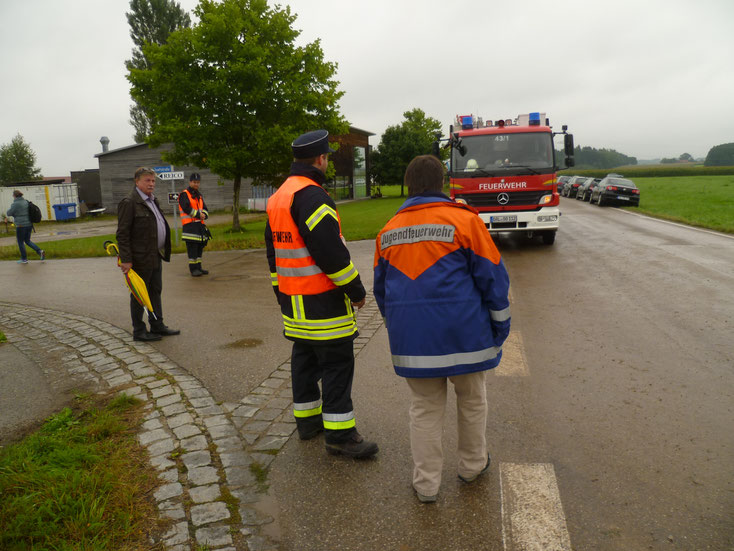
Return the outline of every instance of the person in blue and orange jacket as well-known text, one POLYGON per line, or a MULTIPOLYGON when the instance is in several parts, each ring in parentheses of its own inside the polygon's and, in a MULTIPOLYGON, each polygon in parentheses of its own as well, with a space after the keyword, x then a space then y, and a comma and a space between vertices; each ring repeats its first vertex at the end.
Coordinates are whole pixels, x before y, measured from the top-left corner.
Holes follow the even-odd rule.
POLYGON ((334 201, 323 188, 329 153, 334 151, 329 147, 327 130, 317 130, 299 136, 292 144, 294 159, 289 177, 268 200, 265 240, 273 287, 282 311, 285 337, 293 342, 291 364, 294 415, 299 436, 304 441, 324 432, 326 450, 332 454, 342 454, 356 458, 372 458, 378 451, 377 444, 363 438, 357 431, 351 396, 354 367, 353 341, 358 334, 354 308, 361 308, 365 302, 366 291, 341 234, 340 220, 334 201))
POLYGON ((457 397, 458 419, 458 477, 467 484, 488 470, 490 461, 485 436, 488 411, 485 383, 486 370, 496 367, 500 362, 503 344, 510 331, 509 278, 501 257, 483 222, 472 208, 455 202, 442 193, 445 168, 435 156, 425 155, 414 158, 406 169, 404 180, 410 196, 377 236, 374 269, 374 294, 387 328, 392 360, 396 374, 405 378, 412 394, 409 412, 412 456, 414 464, 413 485, 420 502, 436 502, 441 480, 443 453, 441 441, 448 380, 452 381, 457 397))

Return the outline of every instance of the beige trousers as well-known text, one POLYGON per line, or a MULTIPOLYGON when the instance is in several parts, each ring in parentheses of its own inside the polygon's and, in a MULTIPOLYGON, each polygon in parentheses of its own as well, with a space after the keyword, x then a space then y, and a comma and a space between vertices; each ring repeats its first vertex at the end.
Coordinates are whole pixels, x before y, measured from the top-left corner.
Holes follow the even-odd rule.
MULTIPOLYGON (((416 491, 424 495, 437 495, 440 486, 443 460, 442 436, 447 395, 447 377, 438 378, 405 378, 413 394, 409 412, 410 422, 411 447, 414 465, 413 486, 416 491)), ((487 462, 486 429, 488 410, 485 382, 486 371, 450 377, 457 397, 458 451, 458 474, 467 477, 475 475, 485 467, 487 462)))

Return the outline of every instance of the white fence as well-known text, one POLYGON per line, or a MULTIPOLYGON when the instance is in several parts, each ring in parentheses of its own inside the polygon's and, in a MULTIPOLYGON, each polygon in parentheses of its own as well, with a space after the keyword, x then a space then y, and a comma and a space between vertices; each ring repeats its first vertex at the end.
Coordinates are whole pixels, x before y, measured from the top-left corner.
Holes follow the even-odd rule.
POLYGON ((0 215, 4 216, 14 200, 13 191, 18 189, 23 193, 23 197, 39 206, 42 214, 42 220, 66 220, 75 218, 79 215, 78 208, 79 203, 78 196, 78 188, 76 183, 68 184, 30 185, 14 187, 0 187, 0 215))

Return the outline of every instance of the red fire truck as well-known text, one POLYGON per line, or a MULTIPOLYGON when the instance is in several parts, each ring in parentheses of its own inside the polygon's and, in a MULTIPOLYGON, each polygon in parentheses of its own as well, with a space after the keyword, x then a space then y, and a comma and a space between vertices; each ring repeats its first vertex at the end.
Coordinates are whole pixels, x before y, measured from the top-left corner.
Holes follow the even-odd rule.
POLYGON ((565 124, 562 132, 553 132, 543 112, 520 114, 516 119, 504 119, 486 122, 473 115, 457 116, 457 130, 452 124, 447 142, 450 149, 450 189, 452 200, 468 204, 476 209, 490 232, 525 232, 531 237, 539 235, 545 244, 553 244, 560 219, 559 198, 556 181, 556 169, 553 139, 555 135, 564 134, 565 167, 573 166, 573 136, 567 133, 565 124))

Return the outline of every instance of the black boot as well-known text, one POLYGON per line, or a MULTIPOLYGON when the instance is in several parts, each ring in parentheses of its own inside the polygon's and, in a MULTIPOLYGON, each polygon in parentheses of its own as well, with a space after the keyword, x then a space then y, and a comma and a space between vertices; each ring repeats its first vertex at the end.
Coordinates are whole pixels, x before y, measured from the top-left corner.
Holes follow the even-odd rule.
POLYGON ((376 454, 379 450, 378 446, 375 442, 367 441, 355 430, 353 434, 344 442, 331 443, 327 442, 325 444, 327 452, 333 455, 342 454, 356 459, 369 458, 376 454))
POLYGON ((162 339, 161 335, 153 333, 143 330, 144 331, 133 332, 133 340, 136 341, 148 342, 153 341, 158 341, 162 339))
POLYGON ((320 415, 306 418, 296 418, 296 424, 300 440, 308 440, 313 438, 324 431, 322 416, 320 415))
POLYGON ((159 336, 171 336, 180 334, 180 330, 172 329, 168 327, 162 323, 160 323, 155 325, 151 325, 150 333, 159 336))

